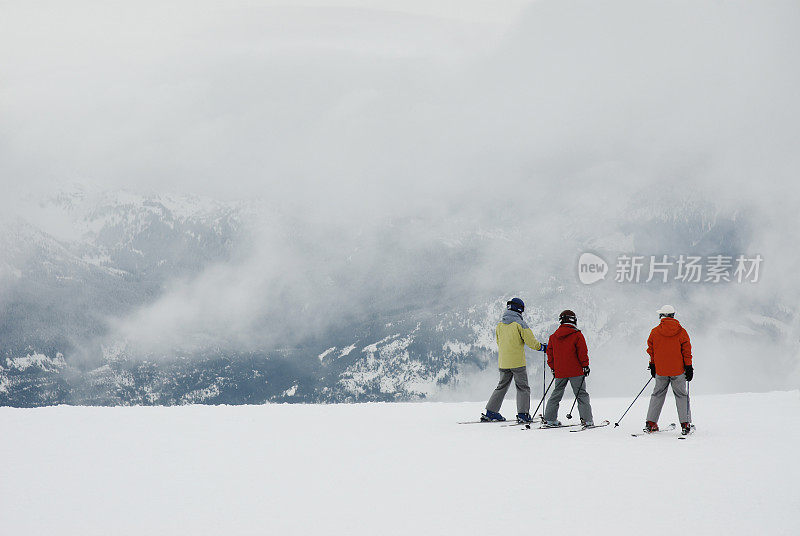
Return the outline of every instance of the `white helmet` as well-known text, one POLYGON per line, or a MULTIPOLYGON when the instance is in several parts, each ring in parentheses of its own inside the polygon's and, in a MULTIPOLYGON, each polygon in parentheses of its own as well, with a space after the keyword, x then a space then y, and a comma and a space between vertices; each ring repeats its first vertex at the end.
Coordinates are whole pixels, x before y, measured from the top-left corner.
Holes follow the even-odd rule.
POLYGON ((670 317, 674 316, 676 312, 675 308, 671 305, 664 305, 656 312, 661 316, 670 316, 670 317))

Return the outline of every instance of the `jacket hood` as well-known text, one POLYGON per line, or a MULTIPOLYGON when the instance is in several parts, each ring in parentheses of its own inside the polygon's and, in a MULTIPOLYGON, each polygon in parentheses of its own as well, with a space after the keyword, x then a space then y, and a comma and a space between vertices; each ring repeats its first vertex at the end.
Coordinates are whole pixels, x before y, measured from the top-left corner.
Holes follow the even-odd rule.
POLYGON ((522 317, 521 313, 511 310, 505 310, 501 318, 501 323, 506 324, 510 324, 516 322, 520 324, 526 330, 528 326, 522 317))
POLYGON ((558 339, 563 339, 575 333, 580 331, 574 325, 570 324, 563 324, 552 334, 558 339))
POLYGON ((655 329, 663 336, 669 337, 676 336, 681 330, 681 326, 678 320, 672 318, 666 317, 661 319, 660 324, 655 329))

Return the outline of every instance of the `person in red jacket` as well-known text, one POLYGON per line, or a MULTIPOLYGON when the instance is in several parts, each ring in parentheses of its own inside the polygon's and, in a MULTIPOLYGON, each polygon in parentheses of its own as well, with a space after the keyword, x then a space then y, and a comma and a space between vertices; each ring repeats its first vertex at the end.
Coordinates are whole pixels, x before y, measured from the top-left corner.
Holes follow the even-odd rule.
POLYGON ((649 368, 652 376, 656 381, 650 402, 644 430, 650 432, 658 431, 657 422, 664 403, 668 387, 671 385, 676 402, 677 410, 681 422, 682 432, 686 436, 692 429, 687 383, 693 379, 693 370, 690 338, 687 332, 674 317, 676 312, 672 305, 664 305, 658 312, 660 320, 659 325, 652 329, 647 341, 647 352, 650 357, 649 368))
POLYGON ((548 365, 555 376, 554 389, 547 403, 544 415, 545 426, 562 426, 557 417, 559 405, 568 382, 576 396, 581 420, 585 426, 594 426, 590 398, 586 389, 586 378, 590 372, 587 346, 584 336, 577 327, 577 318, 574 312, 570 310, 565 310, 559 315, 560 327, 550 336, 546 351, 548 365))

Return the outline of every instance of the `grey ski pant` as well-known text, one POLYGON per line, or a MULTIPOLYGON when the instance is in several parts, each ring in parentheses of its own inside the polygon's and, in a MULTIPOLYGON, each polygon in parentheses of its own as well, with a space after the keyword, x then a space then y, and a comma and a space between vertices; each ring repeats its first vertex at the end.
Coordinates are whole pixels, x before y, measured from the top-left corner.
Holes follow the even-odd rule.
POLYGON ((490 397, 485 409, 490 411, 499 412, 505 395, 509 388, 512 377, 516 387, 516 395, 517 413, 529 413, 530 409, 530 388, 528 382, 527 367, 519 367, 511 369, 500 369, 500 381, 490 397))
POLYGON ((592 412, 590 402, 590 398, 586 389, 586 383, 584 375, 567 378, 556 378, 554 382, 554 386, 546 406, 544 417, 545 421, 553 421, 557 420, 559 405, 564 393, 567 383, 569 382, 576 396, 580 418, 587 422, 593 422, 592 412))
POLYGON ((671 385, 673 393, 675 397, 678 415, 681 423, 687 422, 691 422, 691 417, 687 387, 687 383, 684 373, 677 376, 663 376, 657 375, 655 379, 655 386, 650 401, 649 408, 647 414, 647 420, 657 423, 666 397, 668 387, 671 385))

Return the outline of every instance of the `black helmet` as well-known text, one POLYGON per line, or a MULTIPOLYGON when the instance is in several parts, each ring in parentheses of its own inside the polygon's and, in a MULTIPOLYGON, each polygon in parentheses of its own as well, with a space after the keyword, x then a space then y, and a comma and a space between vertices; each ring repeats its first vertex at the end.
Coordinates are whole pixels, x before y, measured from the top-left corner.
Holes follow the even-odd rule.
POLYGON ((577 324, 577 316, 573 311, 569 310, 563 310, 559 316, 559 320, 561 324, 568 323, 573 324, 577 324))
POLYGON ((515 311, 521 313, 524 311, 525 307, 524 302, 519 298, 516 297, 511 300, 507 302, 507 309, 515 311))

